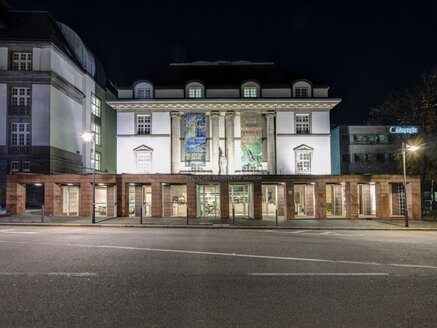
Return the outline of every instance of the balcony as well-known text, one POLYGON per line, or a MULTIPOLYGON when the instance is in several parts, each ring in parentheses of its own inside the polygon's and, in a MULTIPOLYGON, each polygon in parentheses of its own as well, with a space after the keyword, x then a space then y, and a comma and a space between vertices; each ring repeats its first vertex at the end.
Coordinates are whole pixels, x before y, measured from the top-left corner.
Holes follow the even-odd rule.
POLYGON ((9 146, 8 149, 8 154, 11 155, 26 155, 30 154, 31 147, 29 146, 9 146))
POLYGON ((30 116, 31 112, 31 107, 29 106, 22 106, 10 105, 8 108, 8 115, 13 116, 30 116))

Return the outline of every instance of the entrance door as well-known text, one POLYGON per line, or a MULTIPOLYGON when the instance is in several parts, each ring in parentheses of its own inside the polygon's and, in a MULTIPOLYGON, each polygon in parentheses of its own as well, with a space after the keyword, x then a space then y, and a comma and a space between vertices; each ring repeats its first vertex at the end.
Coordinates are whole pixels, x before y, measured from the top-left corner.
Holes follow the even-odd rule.
POLYGON ((248 183, 243 185, 229 185, 229 202, 230 212, 232 216, 232 209, 235 209, 235 217, 248 217, 253 218, 252 194, 251 187, 248 183))
POLYGON ((197 211, 197 217, 212 217, 216 218, 220 216, 220 192, 218 183, 211 185, 197 185, 197 202, 198 206, 197 211))
POLYGON ((296 184, 294 187, 295 214, 297 218, 302 217, 300 218, 307 217, 314 217, 314 202, 315 204, 314 195, 314 185, 302 185, 296 184))
POLYGON ((77 186, 63 186, 63 215, 72 216, 77 216, 79 213, 79 187, 77 186))
POLYGON ((277 204, 277 186, 275 185, 263 185, 262 188, 263 201, 262 206, 263 216, 269 217, 273 217, 276 216, 277 204))
POLYGON ((98 216, 106 216, 107 214, 107 187, 105 186, 96 186, 95 191, 95 198, 96 202, 95 207, 97 217, 98 216))
POLYGON ((152 191, 151 186, 143 186, 143 209, 144 213, 143 213, 145 217, 150 217, 152 216, 152 212, 151 208, 152 204, 152 191))

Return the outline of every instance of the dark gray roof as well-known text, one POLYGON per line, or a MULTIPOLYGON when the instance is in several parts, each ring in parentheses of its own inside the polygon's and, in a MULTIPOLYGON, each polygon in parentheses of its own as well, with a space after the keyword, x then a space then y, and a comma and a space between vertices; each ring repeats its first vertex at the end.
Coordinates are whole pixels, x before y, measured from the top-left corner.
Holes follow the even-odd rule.
MULTIPOLYGON (((153 83, 155 87, 179 87, 184 85, 190 81, 197 80, 205 84, 206 87, 219 87, 238 88, 244 82, 248 80, 254 80, 260 83, 264 87, 277 87, 281 86, 288 87, 296 80, 307 80, 302 76, 290 72, 272 63, 255 63, 243 61, 231 62, 220 61, 222 62, 199 62, 189 63, 171 64, 167 67, 145 76, 145 79, 153 83)), ((311 82, 315 85, 320 86, 318 83, 311 82)))
MULTIPOLYGON (((54 19, 48 12, 30 11, 20 11, 8 10, 4 16, 3 22, 5 27, 0 29, 0 40, 11 41, 21 41, 25 42, 34 41, 51 42, 78 65, 90 74, 98 84, 105 87, 106 83, 106 76, 103 67, 99 62, 94 64, 94 55, 83 45, 84 50, 81 51, 86 53, 93 63, 91 71, 90 65, 78 56, 78 52, 71 40, 71 35, 76 33, 62 23, 57 23, 54 19)), ((78 36, 75 38, 80 40, 78 36)))

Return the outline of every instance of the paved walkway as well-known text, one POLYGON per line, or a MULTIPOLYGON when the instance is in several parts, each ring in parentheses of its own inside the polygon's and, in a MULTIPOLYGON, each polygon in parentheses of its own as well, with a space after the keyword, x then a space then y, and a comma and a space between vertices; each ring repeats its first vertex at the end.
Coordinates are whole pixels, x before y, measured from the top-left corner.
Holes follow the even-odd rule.
MULTIPOLYGON (((95 226, 158 227, 181 227, 204 228, 266 228, 270 229, 274 228, 295 229, 313 229, 344 230, 348 229, 369 230, 415 229, 420 230, 437 230, 437 220, 431 221, 423 220, 419 221, 413 220, 409 220, 409 228, 405 228, 403 219, 384 220, 372 219, 356 219, 358 220, 336 219, 319 220, 311 219, 300 219, 290 220, 278 219, 278 227, 274 219, 267 220, 237 219, 232 223, 232 219, 228 220, 212 219, 190 219, 188 223, 186 218, 143 218, 142 225, 140 225, 140 217, 123 217, 113 218, 97 217, 95 226)), ((62 225, 92 225, 90 217, 45 216, 42 222, 40 214, 35 213, 31 215, 0 215, 0 224, 62 225)))

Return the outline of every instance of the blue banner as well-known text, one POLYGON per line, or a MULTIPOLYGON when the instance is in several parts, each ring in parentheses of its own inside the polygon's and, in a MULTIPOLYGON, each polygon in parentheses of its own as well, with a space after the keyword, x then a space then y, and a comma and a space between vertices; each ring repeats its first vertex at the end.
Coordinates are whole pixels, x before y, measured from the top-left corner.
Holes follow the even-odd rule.
POLYGON ((184 115, 184 125, 185 139, 184 143, 185 149, 185 161, 191 163, 196 162, 194 163, 201 164, 206 161, 206 125, 205 114, 201 113, 188 113, 184 115))

